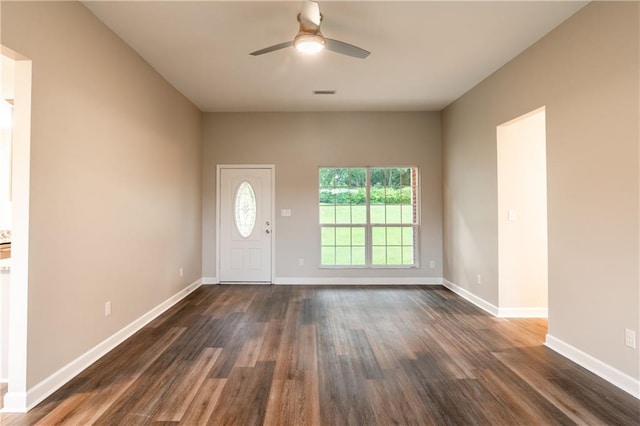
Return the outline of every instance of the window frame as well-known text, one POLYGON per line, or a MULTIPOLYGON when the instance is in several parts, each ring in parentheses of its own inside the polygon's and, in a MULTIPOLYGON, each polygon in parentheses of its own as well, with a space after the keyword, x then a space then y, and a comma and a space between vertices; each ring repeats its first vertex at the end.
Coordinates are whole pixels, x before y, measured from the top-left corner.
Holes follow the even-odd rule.
MULTIPOLYGON (((421 200, 421 175, 419 166, 320 166, 317 173, 318 209, 318 219, 319 249, 318 268, 323 269, 413 269, 420 268, 421 200), (321 223, 320 212, 320 195, 322 188, 320 178, 320 172, 324 169, 365 169, 365 212, 366 219, 365 223, 321 223), (402 169, 415 170, 415 207, 415 223, 371 223, 371 169, 402 169), (322 246, 322 228, 359 228, 364 228, 365 263, 360 265, 349 264, 341 265, 323 264, 322 246), (377 228, 398 228, 409 227, 413 228, 413 264, 373 264, 373 229, 377 228)), ((347 247, 355 247, 351 245, 347 247)))

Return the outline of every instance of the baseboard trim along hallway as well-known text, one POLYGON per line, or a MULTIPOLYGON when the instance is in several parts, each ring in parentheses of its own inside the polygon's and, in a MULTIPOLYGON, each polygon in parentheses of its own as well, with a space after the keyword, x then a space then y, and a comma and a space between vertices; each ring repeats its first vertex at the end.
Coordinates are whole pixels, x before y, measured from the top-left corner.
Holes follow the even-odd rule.
POLYGON ((5 405, 2 412, 9 413, 16 413, 27 412, 64 385, 88 367, 141 329, 163 313, 197 289, 202 285, 202 279, 199 279, 183 289, 97 345, 79 357, 31 388, 26 393, 8 393, 5 397, 5 405))
POLYGON ((568 359, 588 370, 635 397, 640 399, 640 381, 620 371, 592 356, 547 333, 544 345, 568 359))
POLYGON ((640 416, 639 400, 544 345, 548 322, 545 318, 509 319, 492 316, 442 286, 304 286, 270 285, 204 285, 77 376, 27 414, 1 414, 0 423, 7 426, 28 424, 65 425, 167 423, 193 425, 215 424, 298 425, 360 424, 365 425, 416 424, 635 424, 640 416))
POLYGON ((282 285, 442 285, 442 278, 436 277, 388 277, 370 277, 338 278, 328 277, 324 278, 294 277, 276 277, 273 284, 282 285))
POLYGON ((499 309, 494 305, 488 302, 465 289, 443 278, 443 285, 450 290, 476 306, 491 314, 496 317, 499 316, 499 309))
MULTIPOLYGON (((102 357, 204 284, 215 284, 216 278, 200 278, 94 347, 47 378, 29 389, 27 393, 8 392, 5 396, 3 413, 21 413, 26 412, 37 405, 102 357)), ((471 303, 496 317, 501 317, 501 310, 497 307, 455 284, 445 279, 437 278, 426 279, 422 278, 406 278, 402 280, 393 280, 385 278, 369 279, 341 279, 279 278, 276 284, 289 285, 315 285, 319 284, 332 285, 388 285, 392 280, 394 285, 442 285, 471 303)), ((547 333, 545 345, 549 348, 635 397, 640 399, 640 381, 587 354, 547 333)))
MULTIPOLYGON (((545 345, 556 352, 614 385, 635 397, 640 399, 640 382, 632 377, 566 343, 548 334, 547 333, 545 345)), ((548 318, 548 312, 546 309, 538 308, 499 308, 459 286, 445 279, 442 284, 448 289, 487 312, 497 317, 504 318, 548 318)))

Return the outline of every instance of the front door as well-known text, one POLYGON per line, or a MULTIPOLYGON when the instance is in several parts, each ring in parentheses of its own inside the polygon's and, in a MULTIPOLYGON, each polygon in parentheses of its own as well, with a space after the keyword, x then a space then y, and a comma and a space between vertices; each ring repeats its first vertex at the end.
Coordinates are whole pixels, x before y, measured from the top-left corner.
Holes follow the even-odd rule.
POLYGON ((220 282, 272 282, 272 168, 227 168, 221 167, 220 172, 220 217, 219 228, 220 254, 220 282))

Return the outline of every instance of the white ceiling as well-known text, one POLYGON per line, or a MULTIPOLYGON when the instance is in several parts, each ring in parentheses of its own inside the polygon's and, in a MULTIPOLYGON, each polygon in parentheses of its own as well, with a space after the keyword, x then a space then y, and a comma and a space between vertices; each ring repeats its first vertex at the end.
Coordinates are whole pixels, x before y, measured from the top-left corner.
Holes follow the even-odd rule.
POLYGON ((298 1, 86 1, 85 5, 182 93, 203 111, 419 111, 440 110, 509 61, 581 8, 587 2, 567 1, 320 1, 320 8, 323 15, 322 31, 325 36, 353 44, 372 52, 367 59, 356 59, 325 51, 313 56, 303 55, 290 48, 255 57, 248 52, 292 39, 298 28, 296 17, 302 4, 298 1), (336 95, 313 95, 312 90, 337 90, 336 95))

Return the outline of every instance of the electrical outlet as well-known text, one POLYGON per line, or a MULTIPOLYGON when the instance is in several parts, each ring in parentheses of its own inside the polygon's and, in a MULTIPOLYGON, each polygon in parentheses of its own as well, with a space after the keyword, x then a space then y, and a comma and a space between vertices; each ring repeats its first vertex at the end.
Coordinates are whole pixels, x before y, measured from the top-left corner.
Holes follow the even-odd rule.
POLYGON ((436 264, 435 261, 430 261, 429 264, 429 268, 431 269, 435 269, 436 264))
POLYGON ((636 335, 635 331, 629 329, 625 329, 625 345, 631 348, 636 349, 636 335))
POLYGON ((182 277, 183 277, 183 270, 182 266, 179 270, 179 276, 182 277))
POLYGON ((111 303, 110 301, 106 301, 104 305, 104 313, 105 317, 108 317, 111 313, 111 303))
POLYGON ((482 278, 481 274, 478 274, 477 277, 477 284, 480 285, 482 284, 482 278))
POLYGON ((299 258, 298 263, 299 266, 304 266, 304 258, 299 258))

